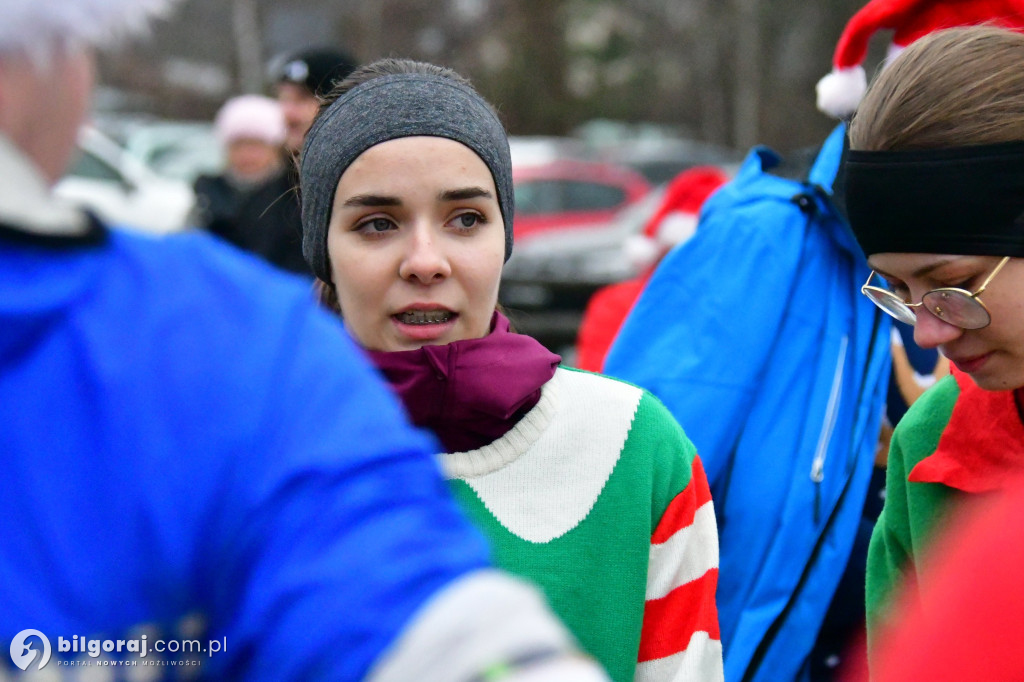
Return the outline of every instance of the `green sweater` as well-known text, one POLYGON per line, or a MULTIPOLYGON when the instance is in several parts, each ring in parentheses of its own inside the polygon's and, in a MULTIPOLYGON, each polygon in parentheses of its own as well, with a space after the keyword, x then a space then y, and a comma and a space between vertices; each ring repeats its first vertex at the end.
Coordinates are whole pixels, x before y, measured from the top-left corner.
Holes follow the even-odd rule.
POLYGON ((908 474, 921 460, 934 453, 949 420, 960 391, 952 376, 947 376, 926 392, 914 403, 898 424, 891 439, 886 476, 886 495, 884 507, 873 531, 868 555, 866 601, 869 636, 873 636, 894 589, 901 582, 904 572, 916 571, 915 562, 927 544, 932 531, 948 506, 960 493, 940 483, 916 483, 907 481, 908 474))
POLYGON ((869 643, 876 637, 900 583, 907 578, 918 584, 927 579, 927 555, 933 535, 941 531, 945 516, 965 501, 1002 488, 1019 473, 1024 457, 1024 428, 1011 391, 984 391, 969 377, 954 369, 953 375, 944 378, 917 400, 897 426, 891 442, 887 473, 886 502, 873 533, 868 557, 866 593, 869 643))
POLYGON ((559 368, 543 389, 540 401, 507 435, 477 451, 439 455, 457 499, 491 541, 497 565, 536 582, 585 649, 599 660, 617 682, 627 682, 642 674, 648 680, 722 680, 722 661, 714 599, 718 561, 717 531, 706 480, 694 448, 672 416, 656 398, 634 386, 599 375, 559 368))

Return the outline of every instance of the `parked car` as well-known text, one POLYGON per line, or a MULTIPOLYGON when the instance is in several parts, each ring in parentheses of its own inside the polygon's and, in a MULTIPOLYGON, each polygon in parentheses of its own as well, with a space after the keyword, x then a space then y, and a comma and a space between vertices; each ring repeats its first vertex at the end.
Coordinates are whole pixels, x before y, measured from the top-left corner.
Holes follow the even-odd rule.
POLYGON ((162 176, 180 180, 192 184, 200 174, 215 174, 221 172, 226 162, 221 143, 217 140, 212 122, 202 121, 177 121, 157 120, 136 125, 126 132, 124 146, 126 151, 139 159, 151 169, 162 176))
POLYGON ((535 233, 531 238, 516 242, 512 256, 504 268, 499 299, 517 330, 535 337, 550 350, 562 354, 566 362, 571 362, 571 355, 585 307, 595 291, 606 284, 632 278, 640 273, 641 266, 627 253, 626 244, 630 237, 640 234, 649 219, 660 206, 664 190, 663 186, 648 192, 641 198, 631 203, 600 226, 583 229, 551 230, 535 233))
POLYGON ((125 151, 121 146, 92 127, 84 127, 78 136, 78 154, 71 167, 55 186, 54 190, 57 195, 91 210, 110 224, 155 233, 165 233, 184 229, 195 199, 191 187, 184 181, 161 177, 125 151))
POLYGON ((541 234, 556 231, 603 228, 623 209, 639 200, 650 191, 651 186, 642 175, 624 166, 598 161, 563 158, 529 165, 513 163, 513 178, 516 204, 514 226, 514 233, 517 244, 521 244, 541 234))
POLYGON ((683 139, 671 139, 662 141, 646 140, 632 144, 625 144, 606 149, 602 157, 609 161, 632 168, 643 175, 650 183, 659 184, 670 181, 680 173, 693 167, 711 165, 720 167, 734 174, 742 160, 742 154, 724 147, 683 139))

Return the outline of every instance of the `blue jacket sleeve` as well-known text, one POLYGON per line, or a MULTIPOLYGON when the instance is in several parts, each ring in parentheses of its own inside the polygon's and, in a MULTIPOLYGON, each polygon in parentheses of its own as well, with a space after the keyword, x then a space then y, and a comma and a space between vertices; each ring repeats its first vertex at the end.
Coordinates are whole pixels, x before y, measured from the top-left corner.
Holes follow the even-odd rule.
POLYGON ((294 343, 289 343, 270 403, 262 410, 261 451, 227 476, 226 505, 216 524, 213 602, 224 623, 227 642, 243 650, 229 676, 238 679, 362 679, 374 660, 389 646, 421 605, 451 581, 488 563, 485 544, 460 516, 430 455, 436 451, 434 440, 411 428, 391 395, 364 364, 337 325, 310 311, 298 313, 294 322, 294 343))

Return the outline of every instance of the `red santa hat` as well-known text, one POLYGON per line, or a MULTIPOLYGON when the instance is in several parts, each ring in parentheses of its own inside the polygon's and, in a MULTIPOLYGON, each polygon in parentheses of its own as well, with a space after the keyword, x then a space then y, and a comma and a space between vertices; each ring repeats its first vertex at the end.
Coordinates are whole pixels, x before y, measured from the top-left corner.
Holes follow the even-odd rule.
POLYGON ((640 268, 653 264, 674 246, 690 238, 696 230, 700 210, 705 200, 730 178, 720 169, 713 166, 696 166, 680 173, 668 184, 662 203, 646 224, 643 233, 628 240, 626 244, 627 253, 631 261, 640 268))
POLYGON ((922 36, 940 29, 983 24, 987 23, 1017 30, 1024 30, 1024 0, 872 0, 851 18, 841 36, 834 54, 832 71, 817 83, 817 105, 820 110, 838 118, 846 118, 855 111, 866 89, 866 76, 862 64, 866 56, 869 40, 876 31, 886 29, 894 30, 886 60, 891 60, 910 44, 922 36))

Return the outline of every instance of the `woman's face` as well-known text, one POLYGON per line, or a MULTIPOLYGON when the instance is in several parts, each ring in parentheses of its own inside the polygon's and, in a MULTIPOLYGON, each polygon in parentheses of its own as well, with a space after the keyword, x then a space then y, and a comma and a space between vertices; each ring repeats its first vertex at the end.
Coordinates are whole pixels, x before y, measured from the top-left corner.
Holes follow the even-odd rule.
POLYGON ((279 169, 281 162, 281 155, 278 147, 260 140, 249 138, 242 138, 231 141, 227 147, 227 159, 228 167, 238 179, 256 182, 267 178, 279 169))
POLYGON ((330 218, 327 242, 333 280, 346 327, 362 346, 371 350, 398 351, 486 336, 495 307, 504 257, 504 227, 493 178, 486 164, 469 148, 450 139, 420 136, 391 140, 367 149, 347 168, 339 181, 330 218))
MULTIPOLYGON (((980 387, 989 390, 1006 390, 1024 386, 1024 260, 1012 258, 998 273, 979 297, 992 316, 990 325, 982 329, 967 330, 951 325, 922 308, 918 308, 914 337, 917 344, 925 348, 938 348, 957 367, 971 376, 980 387)), ((974 294, 1001 261, 999 257, 882 253, 869 257, 870 266, 886 279, 891 289, 906 300, 916 303, 930 290, 942 287, 958 287, 974 294)))

